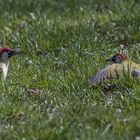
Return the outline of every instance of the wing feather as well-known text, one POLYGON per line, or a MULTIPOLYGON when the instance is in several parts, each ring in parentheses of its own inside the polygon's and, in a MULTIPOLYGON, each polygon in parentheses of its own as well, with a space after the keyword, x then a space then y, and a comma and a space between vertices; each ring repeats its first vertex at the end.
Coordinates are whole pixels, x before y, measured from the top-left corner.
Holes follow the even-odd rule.
POLYGON ((92 84, 96 84, 102 82, 104 80, 108 79, 108 67, 107 67, 103 69, 102 69, 97 75, 91 78, 90 83, 92 84))
POLYGON ((132 75, 138 77, 140 76, 140 64, 133 63, 133 68, 132 75))
POLYGON ((123 62, 125 63, 117 64, 113 64, 103 69, 98 73, 97 74, 97 75, 91 78, 90 83, 94 85, 108 79, 112 79, 117 78, 123 76, 123 74, 128 72, 130 70, 131 72, 131 68, 129 63, 127 62, 128 63, 123 62))
POLYGON ((140 70, 136 70, 136 69, 132 71, 132 75, 137 77, 140 76, 140 70))
POLYGON ((119 64, 113 64, 109 66, 108 66, 100 71, 100 72, 95 75, 97 76, 92 77, 90 81, 90 83, 94 85, 98 83, 100 83, 105 80, 112 79, 113 79, 124 76, 124 74, 129 74, 129 73, 133 76, 140 77, 140 65, 132 62, 133 61, 124 61, 123 63, 119 64))

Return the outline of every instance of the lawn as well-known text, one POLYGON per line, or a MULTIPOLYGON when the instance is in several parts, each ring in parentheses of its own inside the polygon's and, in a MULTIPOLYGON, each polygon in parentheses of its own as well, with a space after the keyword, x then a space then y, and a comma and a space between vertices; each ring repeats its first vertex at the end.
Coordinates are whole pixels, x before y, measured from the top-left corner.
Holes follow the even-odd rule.
POLYGON ((0 45, 6 44, 13 48, 19 48, 23 53, 11 59, 8 76, 5 85, 4 93, 0 94, 0 139, 4 140, 94 140, 140 140, 140 82, 132 79, 123 79, 119 81, 115 80, 109 81, 95 87, 89 86, 88 80, 101 69, 110 64, 104 60, 111 56, 112 52, 124 43, 128 43, 128 58, 137 63, 140 63, 140 1, 136 0, 22 0, 0 0, 0 45), (36 89, 41 93, 35 93, 36 89))

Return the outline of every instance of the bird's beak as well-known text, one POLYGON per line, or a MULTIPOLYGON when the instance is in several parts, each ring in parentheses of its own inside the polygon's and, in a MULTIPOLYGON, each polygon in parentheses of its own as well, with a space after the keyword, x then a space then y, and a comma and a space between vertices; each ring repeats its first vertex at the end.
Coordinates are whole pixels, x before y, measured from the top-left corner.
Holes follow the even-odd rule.
POLYGON ((8 58, 9 58, 17 54, 23 53, 21 51, 17 50, 13 50, 8 54, 8 58))
POLYGON ((22 51, 17 50, 13 50, 13 55, 22 53, 22 51))

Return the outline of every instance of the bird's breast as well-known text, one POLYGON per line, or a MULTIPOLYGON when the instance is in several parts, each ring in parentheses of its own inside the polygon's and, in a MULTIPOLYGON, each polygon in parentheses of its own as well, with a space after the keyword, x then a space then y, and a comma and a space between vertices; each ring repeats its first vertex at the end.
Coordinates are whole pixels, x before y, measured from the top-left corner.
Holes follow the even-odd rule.
POLYGON ((7 65, 3 63, 1 63, 0 65, 0 69, 2 70, 0 70, 2 78, 5 80, 7 75, 8 69, 8 65, 7 65))

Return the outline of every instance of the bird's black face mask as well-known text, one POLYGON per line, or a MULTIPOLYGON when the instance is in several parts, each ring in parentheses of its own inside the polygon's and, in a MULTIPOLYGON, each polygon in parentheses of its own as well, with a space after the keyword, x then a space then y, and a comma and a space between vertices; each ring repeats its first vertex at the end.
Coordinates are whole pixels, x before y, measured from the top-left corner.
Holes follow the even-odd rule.
POLYGON ((116 63, 122 63, 123 62, 122 58, 118 55, 116 55, 110 58, 106 59, 106 61, 110 61, 116 63))
POLYGON ((12 57, 15 53, 16 55, 16 52, 14 51, 10 51, 6 52, 8 53, 8 58, 12 57))

